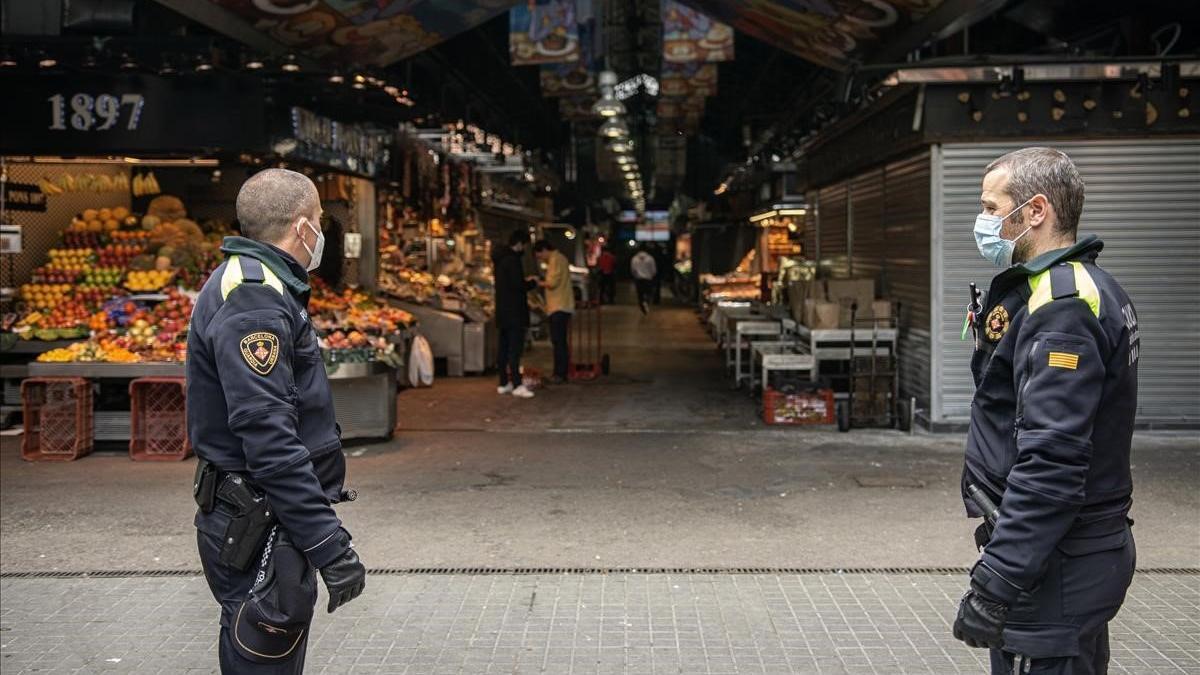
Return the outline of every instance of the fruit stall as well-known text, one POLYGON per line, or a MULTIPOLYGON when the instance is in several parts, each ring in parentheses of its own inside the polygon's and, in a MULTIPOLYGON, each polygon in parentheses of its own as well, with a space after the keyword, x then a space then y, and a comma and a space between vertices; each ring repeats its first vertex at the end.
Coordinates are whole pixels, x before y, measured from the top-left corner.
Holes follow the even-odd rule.
POLYGON ((381 211, 377 284, 393 305, 416 316, 421 324, 421 334, 428 340, 434 357, 445 361, 447 375, 457 377, 470 373, 482 373, 495 361, 494 280, 490 259, 490 244, 467 219, 455 225, 437 218, 421 218, 417 209, 401 207, 385 202, 381 211))
MULTIPOLYGON (((223 257, 219 250, 222 238, 233 233, 228 223, 218 219, 193 222, 181 199, 160 194, 149 201, 145 213, 133 213, 128 206, 90 206, 66 217, 56 230, 40 227, 36 235, 43 239, 44 257, 28 261, 38 242, 25 249, 24 262, 30 273, 6 304, 0 328, 4 354, 0 359, 0 376, 5 382, 6 413, 22 402, 22 382, 65 377, 87 382, 92 409, 88 411, 89 441, 125 441, 137 438, 137 415, 131 413, 134 385, 141 381, 176 384, 174 427, 154 432, 182 436, 182 387, 188 323, 195 294, 223 257)), ((413 315, 359 291, 334 292, 314 276, 311 315, 318 330, 345 438, 389 436, 395 423, 396 367, 402 365, 416 320, 413 315)))

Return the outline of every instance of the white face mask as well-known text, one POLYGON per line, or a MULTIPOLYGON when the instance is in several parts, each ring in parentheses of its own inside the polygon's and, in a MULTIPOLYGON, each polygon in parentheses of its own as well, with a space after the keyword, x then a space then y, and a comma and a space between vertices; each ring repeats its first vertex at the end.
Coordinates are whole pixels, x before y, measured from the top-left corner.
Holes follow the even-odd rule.
POLYGON ((311 258, 305 269, 310 272, 316 269, 320 266, 322 259, 325 241, 324 233, 318 229, 306 218, 302 218, 295 224, 295 230, 300 239, 302 245, 311 258), (301 222, 316 234, 317 238, 314 248, 310 248, 305 242, 301 229, 301 222))
POLYGON ((1016 242, 1032 229, 1032 224, 1013 240, 1004 239, 1001 235, 1002 226, 1004 221, 1032 201, 1032 197, 1005 216, 981 213, 977 215, 973 231, 980 254, 997 266, 1005 268, 1012 264, 1012 258, 1016 242))

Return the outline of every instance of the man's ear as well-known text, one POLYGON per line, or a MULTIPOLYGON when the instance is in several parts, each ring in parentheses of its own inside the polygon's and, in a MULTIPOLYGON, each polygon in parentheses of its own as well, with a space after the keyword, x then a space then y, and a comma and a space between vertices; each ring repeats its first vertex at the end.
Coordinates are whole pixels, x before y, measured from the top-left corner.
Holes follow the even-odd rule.
POLYGON ((1033 197, 1029 204, 1029 214, 1027 222, 1032 226, 1036 227, 1045 223, 1051 218, 1052 206, 1045 195, 1039 193, 1033 197))

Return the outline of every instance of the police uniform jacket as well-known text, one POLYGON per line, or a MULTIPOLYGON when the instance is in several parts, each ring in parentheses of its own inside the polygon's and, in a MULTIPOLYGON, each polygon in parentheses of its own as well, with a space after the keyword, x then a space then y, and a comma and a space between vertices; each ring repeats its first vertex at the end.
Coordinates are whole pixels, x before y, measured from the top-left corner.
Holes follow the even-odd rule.
MULTIPOLYGON (((1095 263, 1104 244, 1092 235, 1071 247, 1047 253, 1024 264, 1013 266, 993 279, 975 328, 976 348, 971 365, 977 389, 972 404, 962 492, 970 516, 982 515, 964 490, 972 482, 999 503, 999 519, 972 576, 993 596, 1012 605, 1023 592, 1033 592, 1056 555, 1083 555, 1130 545, 1126 516, 1131 500, 1130 447, 1136 409, 1138 342, 1136 314, 1130 300, 1118 283, 1095 263)), ((1071 626, 1030 626, 1030 634, 1053 643, 1058 628, 1070 640, 1071 626)))
MULTIPOLYGON (((265 493, 281 525, 315 568, 325 567, 349 547, 349 538, 332 507, 344 485, 345 464, 328 381, 317 339, 306 310, 310 293, 307 271, 288 254, 273 246, 241 237, 227 237, 222 247, 228 258, 214 271, 196 299, 189 331, 187 364, 188 432, 195 453, 221 470, 245 474, 253 485, 265 493)), ((219 534, 226 515, 218 511, 196 515, 196 527, 219 534)))

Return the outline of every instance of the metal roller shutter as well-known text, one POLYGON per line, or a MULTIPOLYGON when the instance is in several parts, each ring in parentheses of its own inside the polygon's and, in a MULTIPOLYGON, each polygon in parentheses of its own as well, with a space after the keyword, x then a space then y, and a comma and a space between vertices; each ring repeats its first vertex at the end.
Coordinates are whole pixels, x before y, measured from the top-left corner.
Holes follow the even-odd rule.
POLYGON ((901 396, 917 398, 919 409, 928 410, 930 402, 931 369, 930 334, 930 153, 926 151, 916 156, 889 164, 884 168, 883 229, 883 256, 885 263, 879 285, 882 296, 899 303, 899 347, 901 370, 900 378, 901 396))
MULTIPOLYGON (((1074 159, 1088 187, 1079 232, 1098 234, 1107 245, 1098 262, 1126 288, 1137 309, 1141 342, 1138 419, 1140 424, 1200 424, 1200 313, 1194 311, 1200 283, 1200 138, 1105 140, 1054 143, 1074 159)), ((985 285, 995 271, 978 256, 971 231, 977 210, 982 169, 994 158, 1028 144, 990 143, 986 144, 949 144, 935 151, 935 183, 941 181, 941 201, 934 213, 935 253, 940 252, 940 282, 935 289, 935 355, 934 373, 942 379, 935 395, 935 412, 941 419, 960 420, 968 417, 973 388, 968 368, 971 345, 959 339, 969 280, 985 285)))
POLYGON ((820 225, 818 229, 820 266, 831 278, 844 278, 849 276, 848 193, 845 182, 819 189, 820 225))
POLYGON ((878 284, 885 265, 884 202, 884 170, 880 168, 861 174, 850 181, 851 230, 850 235, 850 261, 849 272, 851 276, 876 279, 877 285, 876 292, 880 291, 878 284))

